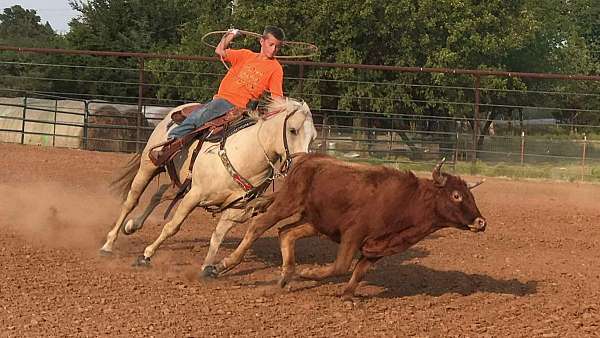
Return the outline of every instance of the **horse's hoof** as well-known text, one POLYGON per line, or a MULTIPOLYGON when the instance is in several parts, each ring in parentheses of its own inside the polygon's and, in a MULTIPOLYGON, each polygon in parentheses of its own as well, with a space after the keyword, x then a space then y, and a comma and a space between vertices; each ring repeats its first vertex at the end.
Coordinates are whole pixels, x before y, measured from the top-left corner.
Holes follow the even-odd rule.
POLYGON ((278 280, 278 287, 282 289, 285 288, 289 281, 289 280, 285 278, 282 278, 278 280))
POLYGON ((123 234, 128 235, 134 234, 133 233, 137 230, 133 228, 133 220, 129 219, 126 224, 122 228, 122 230, 123 234), (128 230, 129 229, 131 230, 128 230))
POLYGON ((150 267, 150 258, 142 255, 138 256, 132 265, 132 266, 137 267, 150 267))
POLYGON ((342 301, 347 302, 353 302, 355 298, 355 296, 354 292, 350 291, 344 291, 341 295, 341 297, 342 301))
POLYGON ((201 273, 201 277, 204 278, 213 278, 213 279, 218 277, 218 271, 215 265, 209 265, 205 267, 204 268, 201 273))
POLYGON ((290 271, 286 271, 282 273, 280 278, 278 281, 277 285, 282 289, 286 287, 291 279, 292 279, 293 273, 290 273, 290 271))
POLYGON ((110 251, 104 249, 100 249, 99 251, 99 255, 102 257, 112 257, 114 252, 110 251))

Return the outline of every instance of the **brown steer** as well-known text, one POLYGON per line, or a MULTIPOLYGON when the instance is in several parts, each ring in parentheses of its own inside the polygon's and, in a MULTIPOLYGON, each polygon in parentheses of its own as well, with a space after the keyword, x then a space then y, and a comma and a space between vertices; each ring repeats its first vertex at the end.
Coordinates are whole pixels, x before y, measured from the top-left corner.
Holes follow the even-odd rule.
POLYGON ((470 189, 479 184, 470 185, 460 178, 440 171, 443 161, 436 166, 430 179, 417 178, 412 172, 402 172, 389 167, 349 163, 321 154, 309 154, 297 158, 292 169, 284 181, 280 189, 269 202, 268 210, 255 219, 239 247, 216 267, 218 272, 227 271, 239 263, 244 253, 263 232, 276 224, 285 225, 279 232, 283 262, 282 275, 279 284, 282 288, 294 276, 294 242, 300 238, 322 234, 340 244, 335 262, 329 265, 304 270, 298 273, 303 278, 318 280, 347 273, 358 250, 361 254, 352 276, 343 293, 344 297, 351 297, 367 269, 380 258, 402 252, 428 235, 444 227, 450 227, 477 232, 485 230, 486 222, 477 207, 470 189))

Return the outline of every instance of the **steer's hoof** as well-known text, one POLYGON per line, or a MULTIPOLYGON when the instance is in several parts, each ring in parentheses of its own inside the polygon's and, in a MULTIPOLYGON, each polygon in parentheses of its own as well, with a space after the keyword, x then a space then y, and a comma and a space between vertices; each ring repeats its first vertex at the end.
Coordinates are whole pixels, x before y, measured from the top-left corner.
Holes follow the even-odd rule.
POLYGON ((138 256, 132 265, 132 266, 137 267, 150 267, 150 258, 142 255, 140 256, 138 256))
POLYGON ((99 250, 99 255, 102 257, 111 257, 113 256, 113 252, 111 251, 106 250, 102 249, 99 250))
POLYGON ((205 266, 201 273, 201 277, 206 279, 207 278, 217 278, 218 274, 217 268, 213 265, 207 265, 209 266, 205 266))

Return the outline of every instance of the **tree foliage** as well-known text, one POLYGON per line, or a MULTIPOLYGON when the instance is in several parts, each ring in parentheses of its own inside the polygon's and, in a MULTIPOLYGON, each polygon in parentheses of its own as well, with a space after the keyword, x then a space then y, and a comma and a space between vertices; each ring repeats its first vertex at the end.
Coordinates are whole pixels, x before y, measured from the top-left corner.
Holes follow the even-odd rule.
POLYGON ((41 24, 41 18, 37 15, 37 11, 33 9, 25 9, 18 5, 15 5, 9 8, 4 8, 2 14, 0 14, 0 43, 21 46, 41 43, 45 45, 44 42, 56 35, 54 31, 48 22, 41 24))
MULTIPOLYGON (((598 74, 600 62, 600 4, 595 0, 488 0, 380 0, 350 1, 337 0, 273 1, 243 0, 234 1, 216 0, 191 1, 185 0, 144 1, 140 0, 70 0, 70 5, 81 14, 70 22, 70 31, 63 37, 53 38, 69 48, 92 50, 159 52, 212 56, 214 51, 200 42, 201 37, 208 32, 233 27, 259 32, 268 24, 283 27, 289 40, 312 42, 321 48, 316 61, 343 63, 448 68, 485 69, 536 72, 598 74)), ((455 104, 474 102, 473 77, 450 74, 400 73, 338 68, 307 68, 304 73, 307 80, 299 82, 300 68, 286 65, 286 93, 304 98, 317 108, 370 111, 383 114, 402 113, 443 116, 471 117, 474 110, 472 104, 455 104)), ((596 83, 521 80, 512 78, 482 77, 481 84, 482 117, 492 114, 511 115, 514 109, 500 106, 523 106, 549 102, 565 109, 554 113, 559 118, 572 119, 568 109, 593 104, 594 97, 576 97, 566 100, 556 96, 524 97, 510 93, 521 90, 589 92, 596 89, 596 83)), ((208 99, 214 94, 224 70, 220 64, 157 60, 146 63, 151 84, 147 93, 165 99, 208 99)), ((137 82, 137 60, 81 57, 69 57, 72 62, 100 67, 96 69, 62 71, 88 82, 54 84, 58 89, 76 92, 135 97, 138 86, 114 86, 115 82, 137 82), (131 68, 132 72, 112 71, 106 68, 131 68)), ((29 41, 18 38, 21 33, 29 37, 55 36, 48 25, 42 25, 34 10, 24 10, 17 6, 6 10, 0 17, 0 36, 34 46, 43 45, 40 40, 29 41)), ((246 39, 236 42, 235 47, 259 45, 246 39)))
MULTIPOLYGON (((8 8, 4 8, 0 18, 0 44, 22 47, 35 47, 60 48, 64 46, 62 38, 56 34, 48 22, 42 23, 35 9, 25 9, 18 5, 8 8)), ((27 90, 48 91, 52 89, 53 83, 46 80, 54 70, 38 66, 28 66, 28 64, 44 64, 51 63, 58 58, 50 55, 36 54, 24 54, 18 55, 11 52, 1 52, 0 56, 4 62, 0 64, 0 88, 5 89, 19 88, 27 90)), ((18 91, 8 90, 7 95, 19 95, 18 91)))
POLYGON ((197 21, 198 6, 195 1, 177 0, 159 0, 153 1, 131 0, 70 0, 71 6, 81 14, 79 18, 73 19, 69 24, 70 30, 66 37, 72 45, 79 49, 145 52, 169 48, 180 43, 181 37, 180 31, 183 26, 191 24, 197 21))

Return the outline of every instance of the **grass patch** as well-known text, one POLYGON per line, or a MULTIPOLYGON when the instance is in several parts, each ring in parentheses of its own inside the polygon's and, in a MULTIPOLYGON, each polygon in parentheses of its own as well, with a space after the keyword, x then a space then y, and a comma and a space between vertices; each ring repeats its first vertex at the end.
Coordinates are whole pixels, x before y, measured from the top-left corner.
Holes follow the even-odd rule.
MULTIPOLYGON (((491 164, 478 161, 474 166, 472 162, 467 162, 447 163, 444 168, 446 171, 461 175, 478 175, 492 177, 505 177, 517 179, 533 178, 537 179, 560 180, 573 182, 574 181, 600 182, 600 165, 586 165, 582 179, 582 168, 580 164, 562 163, 526 164, 522 166, 518 164, 508 163, 499 163, 491 164)), ((386 165, 403 170, 409 170, 425 172, 431 171, 436 162, 411 162, 407 159, 398 161, 389 161, 378 159, 354 159, 355 161, 379 165, 386 165)), ((341 159, 348 160, 347 158, 341 157, 341 159)))
MULTIPOLYGON (((486 162, 479 160, 474 164, 469 161, 460 161, 455 164, 450 162, 443 167, 445 171, 461 175, 477 175, 493 177, 505 177, 517 179, 523 179, 527 178, 570 181, 600 182, 600 163, 596 158, 588 162, 583 171, 580 163, 574 162, 562 161, 519 164, 512 162, 486 162)), ((357 162, 367 163, 377 165, 387 165, 402 170, 411 170, 419 172, 428 172, 432 170, 437 161, 427 160, 415 161, 403 156, 373 157, 368 158, 356 156, 349 157, 344 155, 346 153, 329 151, 328 153, 337 157, 343 160, 357 162)))
POLYGON ((586 166, 582 173, 581 165, 569 163, 535 164, 527 164, 523 165, 506 163, 489 164, 479 161, 475 164, 464 162, 458 162, 455 167, 455 172, 459 174, 469 174, 495 177, 524 178, 529 178, 572 181, 581 181, 600 182, 600 165, 586 166))

